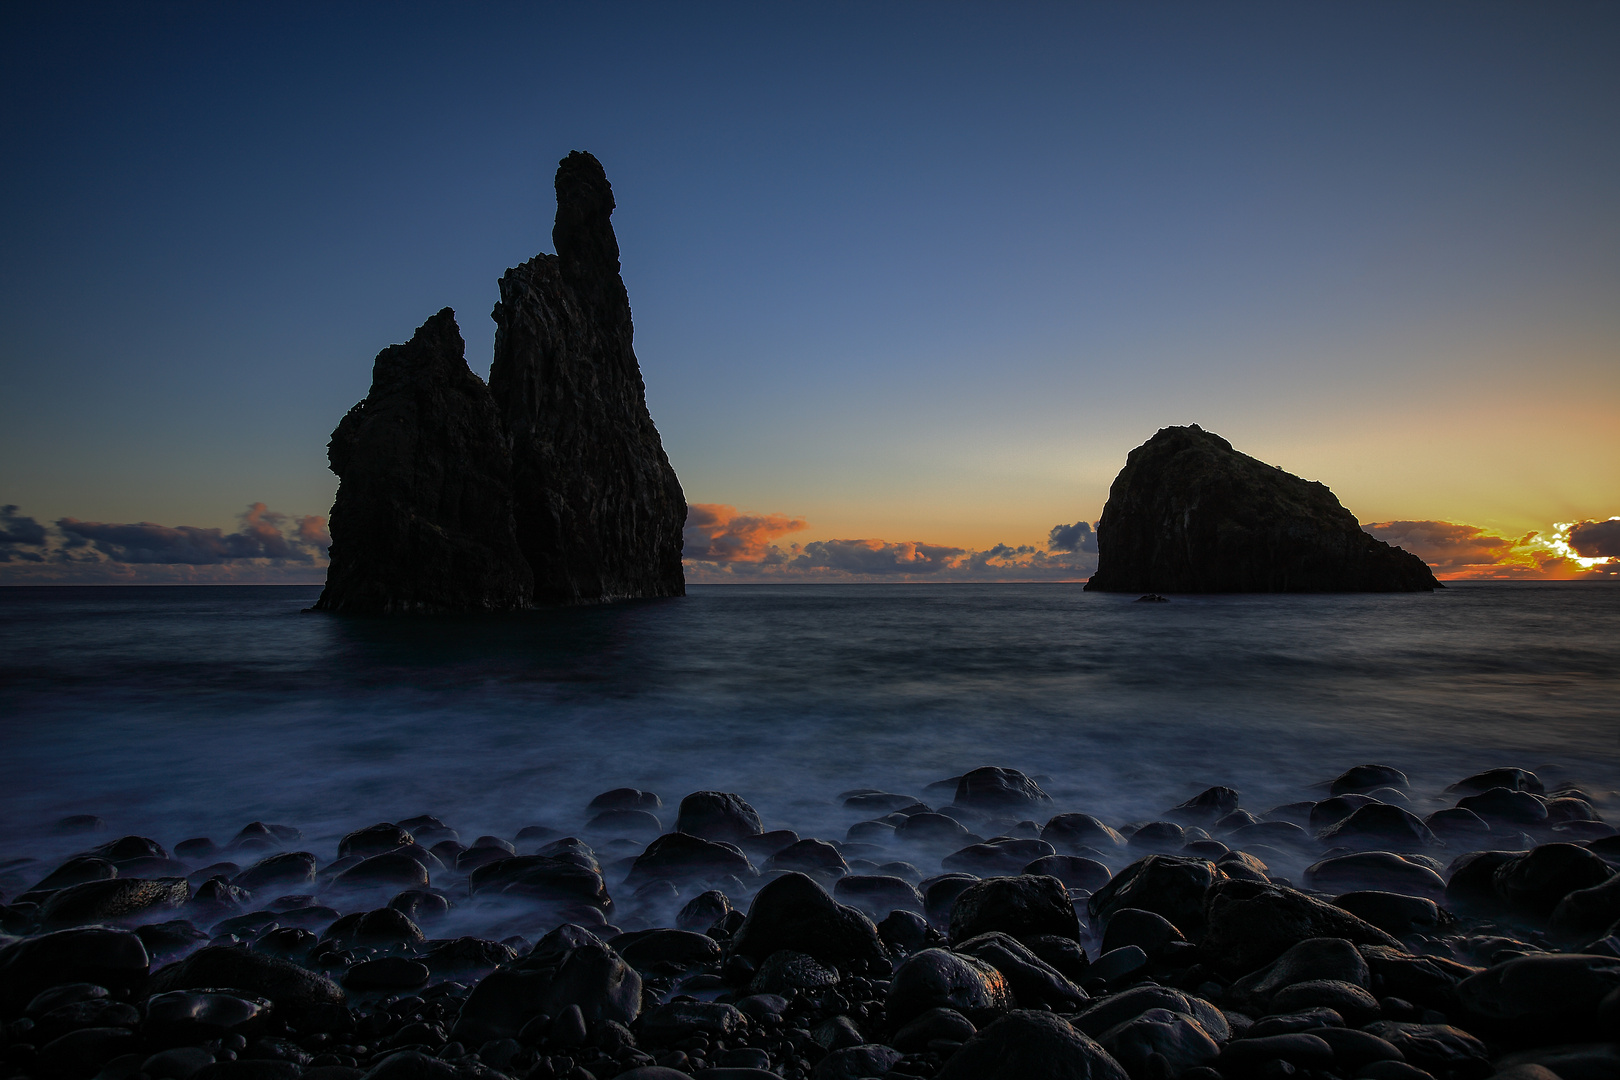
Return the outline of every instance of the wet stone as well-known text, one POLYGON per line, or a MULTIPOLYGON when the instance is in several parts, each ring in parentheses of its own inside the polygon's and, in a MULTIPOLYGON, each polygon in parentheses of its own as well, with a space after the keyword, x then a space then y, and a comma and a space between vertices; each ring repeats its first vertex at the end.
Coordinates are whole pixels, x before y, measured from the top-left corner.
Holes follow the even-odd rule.
POLYGON ((868 1044, 848 1047, 830 1052, 816 1066, 812 1073, 813 1080, 859 1080, 863 1078, 885 1076, 903 1056, 895 1049, 878 1044, 868 1044))
POLYGON ((587 806, 588 811, 600 813, 606 811, 622 810, 641 811, 654 811, 662 807, 662 801, 655 793, 633 788, 617 788, 602 793, 593 798, 587 806))
POLYGON ((967 846, 942 859, 943 870, 971 873, 983 877, 1000 875, 1017 876, 1032 861, 1055 853, 1053 846, 1041 840, 1026 838, 1002 838, 967 846))
POLYGON ((1108 851, 1125 846, 1126 840, 1121 834, 1093 816, 1080 813, 1066 813, 1053 816, 1041 830, 1040 838, 1053 846, 1059 853, 1080 854, 1082 849, 1108 851))
POLYGON ((1503 787, 1496 787, 1479 794, 1462 797, 1457 804, 1458 808, 1470 810, 1495 828, 1499 825, 1523 826, 1536 826, 1545 821, 1547 814, 1545 806, 1538 797, 1526 791, 1518 791, 1503 787))
POLYGON ((1365 792, 1386 786, 1404 789, 1409 788, 1409 781, 1405 773, 1391 766, 1376 764, 1364 764, 1349 769, 1334 780, 1330 787, 1330 793, 1335 796, 1353 792, 1365 792))
POLYGON ((373 991, 399 992, 417 989, 426 985, 431 975, 429 968, 424 963, 397 956, 392 956, 359 962, 348 968, 343 979, 343 985, 352 990, 364 992, 373 991))
POLYGON ((926 917, 915 911, 895 909, 877 923, 880 940, 890 949, 898 954, 908 954, 943 942, 943 937, 930 926, 926 917))
POLYGON ((1546 919, 1569 893, 1601 885, 1614 876, 1614 871, 1601 857, 1575 844, 1554 843, 1540 846, 1501 865, 1495 872, 1495 891, 1510 911, 1546 919))
POLYGON ((925 911, 924 899, 911 883, 901 878, 892 876, 855 874, 839 878, 834 887, 834 896, 839 901, 859 909, 874 919, 881 919, 894 910, 905 910, 921 913, 925 911))
POLYGON ((746 918, 731 940, 731 952, 758 962, 782 948, 807 953, 823 963, 851 971, 888 971, 889 963, 872 921, 855 909, 837 903, 818 883, 803 874, 787 873, 766 884, 754 898, 746 918))
POLYGON ((1297 944, 1313 938, 1339 937, 1357 944, 1401 948, 1401 941, 1346 911, 1284 886, 1243 881, 1226 881, 1213 885, 1208 898, 1208 926, 1200 949, 1203 962, 1231 975, 1241 976, 1271 962, 1297 944))
POLYGON ((952 1056, 938 1075, 939 1080, 1126 1080, 1127 1074, 1101 1046, 1060 1019, 1042 1012, 1016 1011, 985 1027, 952 1056))
POLYGON ((1220 1053, 1220 1046, 1192 1016, 1164 1009, 1152 1009, 1109 1030, 1098 1039, 1099 1044, 1133 1077, 1148 1075, 1149 1058, 1156 1055, 1168 1066, 1170 1075, 1178 1076, 1187 1069, 1210 1064, 1220 1053))
POLYGON ((50 933, 16 942, 0 949, 0 1015, 12 1015, 42 991, 51 987, 74 983, 93 983, 115 992, 132 990, 146 978, 150 959, 138 935, 125 930, 96 927, 87 927, 50 933))
POLYGON ((1439 841, 1421 819, 1401 807, 1379 803, 1371 803, 1356 809, 1347 817, 1318 833, 1318 840, 1325 845, 1366 849, 1402 851, 1422 851, 1438 846, 1439 841))
POLYGON ((840 980, 838 972, 821 964, 807 954, 784 949, 773 953, 760 964, 749 986, 750 991, 757 994, 787 994, 799 990, 813 990, 836 986, 840 980))
POLYGON ((50 896, 41 907, 40 920, 43 929, 54 930, 83 925, 138 920, 157 921, 162 913, 179 909, 190 898, 190 887, 184 878, 151 879, 121 878, 91 881, 61 889, 50 896))
POLYGON ((972 883, 957 896, 950 909, 950 940, 963 941, 989 932, 1002 932, 1016 938, 1039 934, 1050 934, 1079 939, 1079 922, 1066 888, 1058 878, 1042 876, 1018 876, 993 878, 972 883))
POLYGON ((260 860, 235 877, 232 884, 245 889, 285 888, 290 889, 313 883, 316 878, 317 860, 311 852, 280 852, 260 860))
POLYGON ((1105 925, 1117 909, 1132 908, 1153 912, 1166 919, 1185 935, 1193 935, 1202 930, 1205 919, 1205 895, 1214 884, 1227 876, 1208 860, 1154 854, 1123 869, 1105 886, 1092 894, 1087 908, 1095 920, 1105 925))
POLYGON ((975 1034, 977 1029, 963 1014, 952 1008, 938 1007, 927 1009, 912 1019, 896 1032, 891 1042, 894 1047, 906 1053, 920 1053, 926 1051, 930 1042, 937 1040, 948 1040, 956 1042, 965 1042, 975 1034))
POLYGON ((688 795, 681 801, 675 826, 676 831, 712 841, 736 842, 746 837, 759 835, 764 831, 760 816, 746 801, 736 794, 711 791, 700 791, 688 795))
POLYGON ((1049 804, 1052 800, 1032 779, 1017 770, 993 767, 980 767, 962 776, 957 784, 953 801, 959 806, 993 810, 1011 809, 1022 810, 1049 804))
POLYGON ((1483 771, 1457 782, 1446 789, 1448 794, 1482 793, 1495 788, 1505 788, 1515 791, 1525 791, 1538 795, 1546 793, 1542 781, 1532 772, 1518 768, 1505 767, 1483 771))
POLYGON ((978 1023, 1008 1009, 1012 1002, 1005 977, 991 965, 982 960, 931 947, 907 958, 894 973, 886 1001, 886 1013, 889 1025, 898 1028, 930 1009, 950 1007, 978 1023))
POLYGON ((729 875, 748 877, 753 876, 753 868, 744 852, 729 844, 714 842, 680 832, 664 834, 652 841, 634 863, 629 878, 630 884, 637 885, 656 879, 713 881, 729 875))
POLYGON ((795 871, 816 876, 837 877, 848 873, 849 869, 838 849, 823 841, 812 839, 802 839, 772 855, 766 862, 766 870, 795 871))
POLYGON ((1387 933, 1400 937, 1419 932, 1431 932, 1451 921, 1433 900, 1392 892, 1374 890, 1349 892, 1335 898, 1332 903, 1387 933))
POLYGON ((1056 877, 1071 891, 1082 890, 1089 893, 1097 891, 1108 883, 1111 873, 1106 865, 1094 859, 1071 855, 1054 854, 1039 858, 1023 867, 1019 873, 1033 875, 1046 875, 1056 877))
POLYGON ((1014 998, 1022 1007, 1043 1007, 1060 1012, 1077 1010, 1087 1001, 1087 995, 1063 974, 1047 964, 1017 940, 1000 933, 988 933, 953 946, 955 952, 985 961, 1003 975, 1014 998))
POLYGON ((1333 857, 1314 863, 1306 868, 1304 879, 1308 887, 1323 892, 1340 893, 1358 890, 1376 890, 1434 899, 1443 897, 1446 881, 1431 867, 1419 861, 1388 851, 1365 851, 1333 857))
POLYGON ((1331 1009, 1352 1024, 1370 1020, 1378 1015, 1379 1007, 1376 998, 1361 986, 1343 980, 1309 980, 1290 984, 1277 992, 1269 1005, 1274 1010, 1289 1012, 1318 1008, 1331 1009))
POLYGON ((149 989, 155 994, 173 990, 224 989, 241 991, 271 1000, 278 1009, 294 1014, 325 1004, 344 1004, 345 998, 342 989, 325 976, 283 959, 257 954, 239 947, 209 946, 158 972, 151 979, 149 989))
POLYGON ((1364 1030, 1383 1039, 1400 1051, 1406 1063, 1438 1076, 1476 1077, 1489 1075, 1489 1053, 1481 1040, 1459 1028, 1443 1024, 1424 1024, 1381 1020, 1366 1025, 1364 1030))
POLYGON ((426 888, 429 884, 429 873, 421 862, 409 855, 394 851, 368 856, 343 870, 333 881, 337 888, 378 888, 397 889, 426 888))

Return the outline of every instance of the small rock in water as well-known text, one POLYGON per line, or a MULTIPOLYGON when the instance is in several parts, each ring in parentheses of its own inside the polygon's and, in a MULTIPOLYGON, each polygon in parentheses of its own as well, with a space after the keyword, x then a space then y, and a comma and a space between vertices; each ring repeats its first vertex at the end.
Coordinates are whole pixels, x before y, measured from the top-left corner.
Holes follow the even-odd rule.
POLYGON ((699 791, 686 796, 681 802, 675 827, 676 831, 712 841, 735 842, 747 837, 760 835, 764 830, 758 813, 738 795, 712 791, 699 791))
POLYGON ((1363 793, 1382 787, 1394 787, 1404 790, 1409 788, 1409 779, 1403 771, 1387 765, 1365 764, 1351 768, 1334 780, 1330 786, 1330 794, 1336 796, 1348 793, 1363 793))
POLYGON ((1051 799, 1033 780, 1017 770, 993 767, 981 767, 963 775, 957 785, 954 802, 959 806, 988 809, 1027 808, 1051 803, 1051 799))

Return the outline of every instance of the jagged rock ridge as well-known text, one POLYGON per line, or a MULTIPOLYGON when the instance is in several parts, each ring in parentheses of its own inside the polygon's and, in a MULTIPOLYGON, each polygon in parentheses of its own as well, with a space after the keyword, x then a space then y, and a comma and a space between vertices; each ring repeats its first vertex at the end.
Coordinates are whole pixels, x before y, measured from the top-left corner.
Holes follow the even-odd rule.
POLYGON ((508 450, 495 405, 485 385, 465 364, 464 343, 451 308, 430 317, 406 344, 387 347, 375 359, 371 392, 342 419, 328 445, 329 462, 341 481, 330 519, 333 542, 326 586, 316 606, 318 610, 377 613, 514 610, 528 604, 533 578, 516 542, 508 450))
POLYGON ((1097 528, 1099 565, 1086 590, 1154 593, 1275 592, 1411 592, 1443 587, 1419 557, 1370 536, 1324 484, 1303 479, 1234 450, 1225 439, 1192 425, 1164 428, 1132 452, 1114 482, 1097 528))
POLYGON ((555 178, 558 206, 553 238, 557 255, 542 254, 507 272, 500 281, 501 300, 492 313, 497 326, 490 386, 511 438, 518 541, 534 572, 534 599, 542 604, 684 595, 681 546, 687 504, 646 405, 644 386, 632 344, 633 325, 610 216, 616 203, 601 164, 590 154, 574 152, 561 162, 555 178))
POLYGON ((341 421, 329 445, 329 459, 341 482, 331 518, 331 565, 318 610, 373 613, 499 611, 550 603, 582 603, 685 594, 680 550, 687 504, 646 405, 616 241, 609 219, 615 200, 597 159, 575 151, 557 169, 556 255, 539 255, 501 278, 494 363, 488 388, 465 364, 463 341, 450 308, 427 320, 408 344, 388 347, 376 358, 370 394, 341 421))

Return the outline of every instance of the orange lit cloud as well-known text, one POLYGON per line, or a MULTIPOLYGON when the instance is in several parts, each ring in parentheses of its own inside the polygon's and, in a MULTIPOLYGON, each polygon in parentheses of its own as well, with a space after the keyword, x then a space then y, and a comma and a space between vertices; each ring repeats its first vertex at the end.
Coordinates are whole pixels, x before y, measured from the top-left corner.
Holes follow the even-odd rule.
POLYGON ((771 559, 777 550, 770 542, 777 537, 806 529, 805 520, 780 514, 750 515, 740 514, 735 507, 719 504, 690 504, 683 534, 683 559, 703 562, 761 562, 771 559))
POLYGON ((1475 526, 1441 521, 1394 521, 1362 525, 1364 530, 1377 538, 1418 555, 1434 569, 1437 577, 1448 580, 1517 578, 1538 579, 1567 579, 1620 574, 1620 519, 1559 524, 1550 533, 1532 532, 1516 538, 1502 537, 1475 526))
POLYGON ((727 505, 695 504, 688 511, 684 554, 688 581, 701 584, 743 580, 900 581, 982 581, 1085 580, 1095 568, 1095 538, 1090 525, 1083 521, 1053 527, 1046 549, 999 544, 983 551, 917 540, 897 541, 869 538, 819 540, 782 546, 771 542, 778 536, 808 528, 805 520, 780 514, 746 515, 727 505))

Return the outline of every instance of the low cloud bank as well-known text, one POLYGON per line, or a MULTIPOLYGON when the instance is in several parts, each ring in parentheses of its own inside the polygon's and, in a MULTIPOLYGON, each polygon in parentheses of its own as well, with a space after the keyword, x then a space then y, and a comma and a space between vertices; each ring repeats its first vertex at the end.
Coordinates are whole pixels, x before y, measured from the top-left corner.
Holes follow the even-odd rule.
POLYGON ((107 523, 64 517, 48 526, 20 513, 15 505, 0 506, 0 584, 81 584, 322 583, 330 541, 325 518, 313 515, 294 517, 270 510, 264 503, 253 503, 240 516, 237 531, 189 526, 166 526, 149 522, 107 523))
POLYGON ((1449 580, 1486 579, 1572 579, 1620 575, 1620 518, 1557 524, 1551 532, 1531 532, 1518 537, 1502 537, 1475 526, 1442 521, 1398 521, 1364 524, 1363 529, 1377 538, 1418 555, 1433 568, 1438 577, 1449 580))
POLYGON ((809 528, 805 519, 779 514, 755 515, 739 513, 734 507, 716 504, 694 504, 689 507, 683 554, 688 582, 701 584, 746 581, 992 581, 1085 580, 1096 568, 1095 532, 1086 521, 1054 526, 1046 549, 1000 544, 982 551, 916 540, 892 541, 872 538, 832 539, 782 545, 773 542, 777 537, 809 528))

